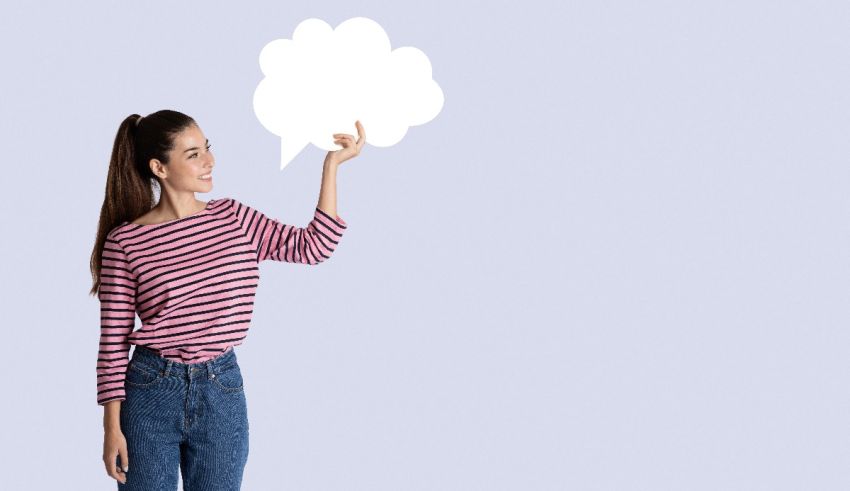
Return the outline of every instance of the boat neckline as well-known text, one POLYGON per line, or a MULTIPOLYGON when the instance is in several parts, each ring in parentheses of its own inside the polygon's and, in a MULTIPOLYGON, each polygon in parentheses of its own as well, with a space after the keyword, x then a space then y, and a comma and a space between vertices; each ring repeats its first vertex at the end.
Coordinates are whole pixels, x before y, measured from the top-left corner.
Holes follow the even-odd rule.
POLYGON ((188 219, 194 217, 202 215, 210 209, 210 205, 217 199, 210 199, 206 204, 204 208, 198 212, 187 216, 163 222, 152 224, 139 224, 131 222, 125 222, 125 224, 133 226, 137 228, 146 227, 154 227, 158 226, 167 225, 180 222, 188 219))

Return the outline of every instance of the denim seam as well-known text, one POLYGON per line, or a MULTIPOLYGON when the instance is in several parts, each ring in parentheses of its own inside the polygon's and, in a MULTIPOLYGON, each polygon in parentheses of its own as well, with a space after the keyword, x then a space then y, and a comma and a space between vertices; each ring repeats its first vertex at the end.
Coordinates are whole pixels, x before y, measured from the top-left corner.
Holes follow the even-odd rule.
MULTIPOLYGON (((242 391, 244 388, 244 380, 240 386, 236 387, 230 387, 226 386, 219 382, 219 375, 227 371, 222 369, 215 372, 216 377, 208 376, 208 378, 212 380, 213 384, 223 391, 230 393, 242 391)), ((238 369, 238 365, 234 363, 227 366, 234 367, 229 370, 238 369)), ((240 378, 242 378, 241 375, 241 369, 240 372, 240 378)))
POLYGON ((143 364, 130 362, 129 369, 134 370, 140 373, 147 374, 153 373, 155 375, 154 379, 149 382, 144 383, 140 383, 132 382, 129 377, 125 377, 125 384, 131 386, 140 388, 144 388, 152 386, 159 382, 162 378, 161 374, 156 371, 152 369, 145 370, 135 365, 141 365, 147 367, 143 364))

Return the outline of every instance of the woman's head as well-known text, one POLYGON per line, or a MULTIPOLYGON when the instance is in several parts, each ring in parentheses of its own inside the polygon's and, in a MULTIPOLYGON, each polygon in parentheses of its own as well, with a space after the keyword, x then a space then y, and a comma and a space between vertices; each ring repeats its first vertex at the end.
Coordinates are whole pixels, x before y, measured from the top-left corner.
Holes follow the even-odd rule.
POLYGON ((208 142, 194 119, 180 112, 171 110, 161 110, 143 117, 133 114, 124 119, 118 129, 114 142, 109 165, 104 199, 101 210, 96 241, 90 262, 93 279, 92 294, 99 290, 102 253, 108 232, 125 221, 132 221, 151 210, 154 205, 154 186, 159 187, 161 195, 178 195, 183 193, 206 192, 212 190, 212 181, 198 179, 203 174, 210 173, 214 164, 214 159, 208 148, 208 142))
POLYGON ((214 158, 209 149, 211 145, 197 124, 192 120, 181 125, 169 121, 161 122, 148 116, 141 119, 136 129, 136 163, 139 175, 160 187, 162 193, 175 196, 185 193, 208 192, 212 189, 211 171, 214 164, 214 158), (211 179, 200 179, 201 176, 209 176, 211 179))

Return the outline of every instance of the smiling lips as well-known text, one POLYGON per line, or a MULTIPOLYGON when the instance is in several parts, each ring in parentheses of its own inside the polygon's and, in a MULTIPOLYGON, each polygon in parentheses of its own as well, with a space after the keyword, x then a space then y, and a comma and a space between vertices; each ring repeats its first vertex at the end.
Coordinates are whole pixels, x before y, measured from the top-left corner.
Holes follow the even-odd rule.
POLYGON ((211 180, 211 173, 209 173, 204 175, 203 175, 199 177, 199 179, 204 180, 211 180))

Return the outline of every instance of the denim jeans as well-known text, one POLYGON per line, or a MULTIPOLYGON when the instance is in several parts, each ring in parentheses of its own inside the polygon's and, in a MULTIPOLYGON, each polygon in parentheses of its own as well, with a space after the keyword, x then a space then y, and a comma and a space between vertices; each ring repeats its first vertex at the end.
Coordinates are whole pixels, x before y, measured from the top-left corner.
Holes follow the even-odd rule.
POLYGON ((186 364, 163 358, 148 348, 136 346, 128 365, 125 386, 126 397, 120 407, 120 425, 127 442, 129 466, 125 484, 118 483, 118 490, 175 491, 178 486, 178 467, 182 475, 183 491, 239 490, 248 455, 249 433, 246 401, 241 372, 233 347, 209 361, 186 364))

